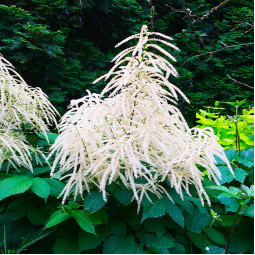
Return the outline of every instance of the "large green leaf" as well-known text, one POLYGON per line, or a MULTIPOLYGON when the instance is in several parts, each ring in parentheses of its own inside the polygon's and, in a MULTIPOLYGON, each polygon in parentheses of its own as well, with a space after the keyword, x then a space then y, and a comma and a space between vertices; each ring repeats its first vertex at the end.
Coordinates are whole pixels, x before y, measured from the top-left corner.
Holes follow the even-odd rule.
POLYGON ((171 201, 168 200, 164 203, 166 203, 166 210, 169 216, 179 225, 183 228, 184 228, 184 218, 182 212, 179 207, 171 202, 171 201))
POLYGON ((143 251, 141 247, 136 243, 133 236, 130 235, 125 237, 119 236, 112 236, 107 239, 104 243, 103 248, 103 253, 108 254, 139 254, 143 253, 143 251))
POLYGON ((142 222, 148 218, 156 218, 160 217, 166 213, 166 207, 165 200, 161 199, 156 201, 152 204, 149 204, 143 208, 143 214, 141 223, 142 222))
POLYGON ((104 200, 101 192, 96 191, 92 191, 89 195, 88 194, 84 200, 84 204, 85 208, 92 212, 92 213, 97 211, 104 206, 106 202, 104 200))
POLYGON ((251 206, 250 204, 246 210, 245 215, 250 217, 254 218, 254 204, 251 204, 251 206))
POLYGON ((5 179, 4 180, 0 182, 0 200, 1 200, 8 197, 12 195, 19 194, 24 192, 30 188, 32 184, 32 180, 27 176, 23 175, 18 175, 13 177, 5 179))
POLYGON ((77 211, 74 213, 74 217, 77 222, 82 229, 87 232, 94 234, 96 234, 95 231, 94 225, 89 216, 89 212, 85 210, 81 211, 77 211))
POLYGON ((45 227, 45 228, 49 228, 58 224, 68 219, 69 217, 70 219, 70 215, 66 212, 62 212, 61 210, 59 210, 55 212, 50 216, 50 218, 45 227))
POLYGON ((96 235, 91 234, 87 232, 81 231, 79 235, 79 246, 81 250, 87 250, 94 249, 100 245, 102 241, 100 237, 96 235))
POLYGON ((226 211, 235 212, 237 212, 239 205, 233 198, 218 198, 218 199, 222 204, 226 205, 226 211))
POLYGON ((248 174, 246 171, 240 168, 235 168, 234 171, 235 175, 234 179, 242 183, 243 183, 245 179, 248 174))
POLYGON ((37 177, 33 179, 33 183, 31 188, 34 193, 40 197, 45 199, 45 201, 46 201, 50 193, 50 187, 48 183, 42 178, 37 177))
POLYGON ((217 230, 213 228, 211 228, 210 230, 209 228, 208 234, 209 238, 213 241, 218 244, 224 245, 226 244, 226 240, 223 234, 217 230))
POLYGON ((199 233, 201 233, 204 227, 206 227, 209 223, 211 219, 211 218, 207 212, 207 214, 203 213, 202 213, 197 209, 199 208, 195 208, 194 213, 193 215, 187 214, 186 215, 185 220, 185 224, 186 228, 192 232, 199 233))
POLYGON ((48 183, 50 186, 50 195, 56 197, 58 197, 60 193, 61 193, 65 186, 65 184, 58 180, 49 178, 45 178, 45 179, 48 183))
POLYGON ((234 177, 230 171, 227 166, 218 166, 219 171, 220 170, 222 177, 222 179, 220 179, 217 177, 216 177, 218 180, 220 184, 228 183, 232 181, 234 178, 234 177))

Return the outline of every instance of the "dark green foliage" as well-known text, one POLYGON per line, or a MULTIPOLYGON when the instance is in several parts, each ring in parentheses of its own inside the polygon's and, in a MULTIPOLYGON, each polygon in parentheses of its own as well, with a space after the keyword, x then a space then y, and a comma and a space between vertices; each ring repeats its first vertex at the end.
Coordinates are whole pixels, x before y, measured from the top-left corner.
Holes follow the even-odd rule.
POLYGON ((3 0, 0 6, 0 40, 1 44, 0 52, 16 66, 17 70, 31 86, 40 86, 49 96, 54 105, 63 113, 71 99, 78 98, 86 94, 86 88, 98 93, 102 90, 102 83, 93 85, 93 81, 108 70, 112 65, 109 61, 120 51, 114 48, 115 44, 128 36, 139 32, 142 24, 148 24, 150 29, 159 32, 173 36, 174 42, 182 51, 173 53, 178 61, 176 67, 180 75, 178 79, 171 78, 176 85, 192 100, 190 105, 181 101, 180 106, 187 120, 191 123, 195 124, 195 113, 203 106, 213 105, 214 100, 229 101, 245 98, 250 105, 253 99, 252 89, 240 83, 252 86, 253 82, 253 26, 253 1, 243 1, 233 0, 220 7, 201 20, 201 17, 220 4, 220 2, 200 0, 192 1, 187 1, 183 9, 182 1, 165 1, 151 0, 154 7, 153 29, 150 16, 151 11, 149 2, 145 0, 135 1, 114 0, 86 1, 72 1, 58 0, 53 2, 48 0, 10 1, 3 0), (187 15, 187 9, 191 10, 191 16, 187 15))

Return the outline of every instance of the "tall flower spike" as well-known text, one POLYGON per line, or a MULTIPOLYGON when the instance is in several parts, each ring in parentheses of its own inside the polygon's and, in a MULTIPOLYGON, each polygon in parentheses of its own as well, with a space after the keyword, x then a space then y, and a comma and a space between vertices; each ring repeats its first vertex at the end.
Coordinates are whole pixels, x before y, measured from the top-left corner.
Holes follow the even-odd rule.
POLYGON ((171 63, 163 57, 147 50, 152 48, 170 59, 175 60, 173 56, 158 45, 152 43, 159 42, 174 49, 178 49, 176 46, 166 41, 173 39, 159 33, 149 32, 147 26, 143 26, 140 33, 129 37, 116 46, 133 39, 138 39, 138 44, 123 51, 114 58, 115 64, 109 72, 96 80, 107 79, 111 78, 100 95, 91 94, 77 101, 73 100, 70 109, 63 117, 59 125, 59 135, 51 149, 50 156, 56 153, 56 157, 52 170, 52 174, 59 162, 62 178, 70 178, 63 192, 64 196, 63 203, 69 194, 82 194, 86 189, 89 193, 89 185, 97 185, 106 201, 107 186, 113 182, 120 181, 128 188, 132 190, 139 209, 143 197, 150 199, 149 195, 153 193, 160 199, 164 193, 171 198, 163 186, 163 182, 168 180, 177 193, 183 198, 183 190, 189 194, 189 186, 194 184, 203 205, 205 198, 210 205, 209 199, 202 185, 203 173, 198 169, 197 164, 207 169, 208 177, 218 182, 216 177, 221 178, 221 174, 215 165, 214 155, 219 157, 228 164, 229 170, 233 172, 221 146, 217 142, 217 138, 213 133, 212 129, 190 129, 180 111, 176 106, 179 95, 188 100, 181 90, 168 81, 169 75, 178 76, 177 72, 171 63), (105 94, 109 94, 107 98, 103 98, 105 94))
POLYGON ((13 167, 20 166, 24 166, 32 171, 31 156, 31 152, 36 154, 41 153, 30 146, 21 132, 17 132, 17 130, 21 130, 24 124, 30 124, 30 128, 36 131, 41 132, 47 137, 48 125, 53 123, 57 124, 55 117, 56 111, 40 88, 35 88, 29 87, 19 74, 14 69, 10 62, 9 62, 0 55, 0 169, 4 160, 8 160, 13 167))

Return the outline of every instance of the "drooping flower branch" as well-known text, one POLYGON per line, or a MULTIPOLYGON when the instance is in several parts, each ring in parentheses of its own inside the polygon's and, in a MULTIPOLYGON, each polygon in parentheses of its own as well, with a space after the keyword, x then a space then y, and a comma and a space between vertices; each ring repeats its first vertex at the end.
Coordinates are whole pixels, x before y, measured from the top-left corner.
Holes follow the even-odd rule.
POLYGON ((51 149, 51 155, 55 154, 56 156, 52 170, 52 174, 59 163, 63 180, 68 177, 68 182, 61 194, 64 202, 70 193, 74 194, 74 199, 78 194, 82 195, 85 189, 89 193, 91 185, 97 185, 106 201, 107 186, 113 182, 122 182, 127 188, 132 190, 139 207, 144 196, 150 200, 149 193, 153 193, 160 199, 164 193, 171 198, 162 184, 167 180, 176 191, 183 199, 183 190, 190 194, 189 186, 194 185, 203 205, 203 195, 210 205, 209 199, 202 185, 203 174, 196 165, 199 165, 207 169, 208 177, 218 182, 217 177, 221 179, 221 174, 215 165, 215 155, 227 163, 230 171, 233 172, 221 146, 217 143, 217 139, 211 128, 201 129, 189 128, 182 114, 176 106, 178 99, 178 94, 188 101, 183 92, 167 80, 171 75, 178 76, 177 72, 171 63, 161 56, 149 51, 151 49, 155 50, 176 62, 174 57, 154 42, 158 42, 177 50, 176 46, 169 42, 172 38, 162 34, 148 31, 147 26, 143 26, 140 33, 129 37, 121 42, 117 46, 133 39, 138 39, 138 44, 119 53, 113 60, 115 64, 109 72, 95 81, 111 78, 100 95, 92 94, 88 90, 88 95, 78 100, 71 101, 70 109, 63 117, 59 125, 59 135, 51 149), (108 98, 103 97, 108 93, 108 98))
POLYGON ((24 135, 21 131, 25 125, 37 132, 42 132, 47 138, 48 125, 53 124, 57 124, 55 117, 57 113, 56 109, 51 104, 40 88, 35 88, 28 86, 22 78, 14 69, 10 62, 9 62, 0 55, 0 167, 5 160, 8 160, 13 167, 20 166, 24 166, 32 171, 31 159, 32 159, 31 153, 37 154, 38 150, 29 145, 24 135))

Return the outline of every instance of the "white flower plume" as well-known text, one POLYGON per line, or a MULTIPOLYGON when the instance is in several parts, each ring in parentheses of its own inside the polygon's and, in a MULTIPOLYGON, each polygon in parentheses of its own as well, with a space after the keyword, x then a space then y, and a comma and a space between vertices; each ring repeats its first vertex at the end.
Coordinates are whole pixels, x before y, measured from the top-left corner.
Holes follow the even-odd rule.
POLYGON ((57 113, 56 109, 51 104, 40 88, 33 88, 27 85, 20 75, 16 72, 10 62, 9 62, 0 55, 0 169, 4 160, 8 160, 13 167, 20 166, 24 166, 32 171, 31 159, 32 159, 31 153, 38 154, 38 151, 28 144, 24 135, 20 132, 24 125, 29 125, 29 128, 37 132, 42 132, 47 138, 48 125, 53 124, 51 123, 57 124, 55 117, 57 113))
POLYGON ((62 193, 64 202, 70 193, 74 194, 74 199, 79 193, 82 197, 84 190, 90 191, 91 184, 96 185, 102 193, 105 200, 107 195, 107 186, 113 182, 122 182, 127 188, 132 190, 139 207, 144 196, 150 200, 149 193, 153 193, 160 199, 164 193, 171 199, 162 185, 167 179, 179 195, 183 198, 183 189, 189 194, 189 186, 194 185, 203 205, 203 195, 209 203, 210 201, 202 185, 203 173, 197 168, 197 164, 207 169, 208 177, 218 182, 216 177, 221 178, 221 174, 215 165, 214 154, 226 162, 231 172, 233 172, 221 146, 217 143, 217 139, 211 128, 201 129, 189 128, 182 114, 176 106, 179 95, 188 101, 183 92, 167 80, 171 75, 178 76, 177 72, 171 63, 161 56, 147 50, 152 49, 175 61, 174 57, 165 50, 152 42, 158 42, 177 50, 176 46, 166 41, 173 39, 160 33, 149 32, 147 26, 143 26, 140 33, 129 37, 116 46, 133 39, 138 39, 138 44, 119 53, 113 60, 115 64, 109 72, 94 82, 112 77, 100 95, 92 94, 88 91, 88 95, 78 100, 71 101, 70 109, 63 117, 59 126, 59 135, 51 149, 51 157, 54 153, 56 157, 52 169, 52 174, 58 165, 63 178, 68 178, 68 182, 62 193), (102 97, 109 92, 108 98, 102 97))

